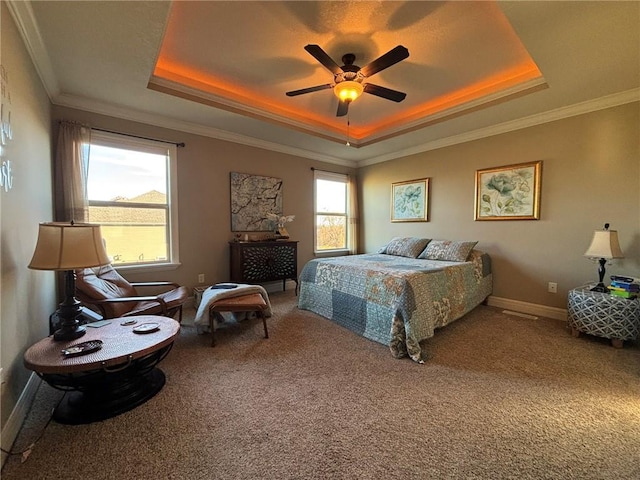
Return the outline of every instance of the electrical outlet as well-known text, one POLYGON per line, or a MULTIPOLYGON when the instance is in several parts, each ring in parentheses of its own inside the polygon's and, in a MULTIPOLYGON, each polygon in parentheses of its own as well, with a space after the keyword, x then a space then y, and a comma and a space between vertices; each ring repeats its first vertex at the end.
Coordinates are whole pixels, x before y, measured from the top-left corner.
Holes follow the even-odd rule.
POLYGON ((548 292, 551 293, 557 293, 557 283, 553 282, 549 282, 548 285, 548 292))
POLYGON ((205 274, 203 273, 199 274, 198 275, 198 282, 202 284, 203 283, 205 282, 205 274))

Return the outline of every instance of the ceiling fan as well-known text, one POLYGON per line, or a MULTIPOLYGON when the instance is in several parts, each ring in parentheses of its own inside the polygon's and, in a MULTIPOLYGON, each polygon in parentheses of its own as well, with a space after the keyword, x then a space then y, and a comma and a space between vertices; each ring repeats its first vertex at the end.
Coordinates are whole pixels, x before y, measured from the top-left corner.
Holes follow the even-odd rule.
POLYGON ((370 83, 365 82, 369 77, 409 57, 409 52, 406 47, 399 45, 363 67, 354 65, 355 55, 351 53, 345 54, 342 58, 344 65, 340 66, 318 45, 310 44, 303 48, 334 74, 334 82, 293 91, 286 92, 286 96, 294 96, 332 88, 340 100, 338 105, 337 116, 345 116, 348 112, 349 104, 364 92, 397 102, 401 102, 406 97, 406 93, 401 92, 370 83))

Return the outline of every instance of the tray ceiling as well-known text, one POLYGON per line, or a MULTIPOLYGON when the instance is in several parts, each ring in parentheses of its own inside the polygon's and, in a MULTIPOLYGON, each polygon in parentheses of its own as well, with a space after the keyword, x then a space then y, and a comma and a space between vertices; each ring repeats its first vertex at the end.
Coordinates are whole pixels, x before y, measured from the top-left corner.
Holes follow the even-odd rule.
POLYGON ((550 118, 637 100, 640 77, 639 2, 438 2, 434 1, 272 2, 229 1, 167 2, 58 1, 54 2, 9 2, 53 103, 337 163, 361 165, 514 128, 550 118), (337 99, 331 89, 288 98, 284 92, 333 82, 333 74, 303 49, 306 44, 319 44, 339 66, 343 55, 352 52, 361 67, 398 45, 405 45, 411 56, 365 80, 408 94, 400 104, 366 93, 350 105, 348 117, 336 117, 337 99))

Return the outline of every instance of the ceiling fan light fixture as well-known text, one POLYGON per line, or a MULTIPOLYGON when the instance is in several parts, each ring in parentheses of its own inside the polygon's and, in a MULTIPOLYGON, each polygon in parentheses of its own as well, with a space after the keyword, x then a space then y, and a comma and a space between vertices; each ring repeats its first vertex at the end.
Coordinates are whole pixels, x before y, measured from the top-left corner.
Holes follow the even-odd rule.
POLYGON ((363 92, 363 86, 360 82, 345 80, 335 85, 334 92, 338 98, 342 101, 353 101, 359 97, 363 92))

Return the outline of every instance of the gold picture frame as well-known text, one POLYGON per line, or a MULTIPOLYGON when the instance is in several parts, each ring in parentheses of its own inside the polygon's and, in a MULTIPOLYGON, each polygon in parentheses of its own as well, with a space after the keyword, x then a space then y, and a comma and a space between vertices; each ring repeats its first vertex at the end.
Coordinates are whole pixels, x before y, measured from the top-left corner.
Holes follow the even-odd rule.
POLYGON ((538 220, 540 216, 540 204, 542 161, 537 161, 526 163, 516 164, 485 169, 476 171, 475 197, 475 221, 492 220, 538 220))
POLYGON ((429 188, 430 178, 423 178, 414 180, 392 183, 391 188, 391 222, 424 222, 428 221, 428 214, 429 188))

